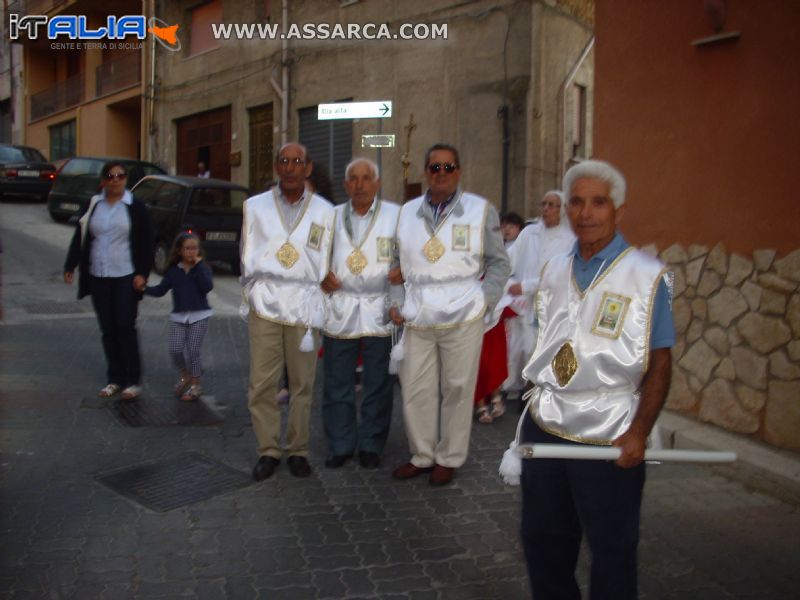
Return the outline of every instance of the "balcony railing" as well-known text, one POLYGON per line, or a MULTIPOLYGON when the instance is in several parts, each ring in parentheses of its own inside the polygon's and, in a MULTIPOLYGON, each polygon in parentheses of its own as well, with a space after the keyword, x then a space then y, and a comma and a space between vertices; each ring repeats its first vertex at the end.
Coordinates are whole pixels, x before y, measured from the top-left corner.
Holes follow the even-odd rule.
POLYGON ((38 119, 79 104, 84 100, 84 74, 78 74, 63 81, 50 88, 31 95, 30 100, 30 111, 32 119, 38 119))
POLYGON ((96 96, 99 97, 139 83, 141 74, 140 67, 140 52, 134 52, 106 62, 96 68, 96 96))

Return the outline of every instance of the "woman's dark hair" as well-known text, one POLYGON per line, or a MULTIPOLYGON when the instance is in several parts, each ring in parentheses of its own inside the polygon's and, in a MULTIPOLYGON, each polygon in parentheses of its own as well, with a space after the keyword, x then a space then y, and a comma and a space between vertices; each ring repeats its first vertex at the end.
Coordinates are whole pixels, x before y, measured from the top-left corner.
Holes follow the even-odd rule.
POLYGON ((124 172, 127 176, 128 171, 127 167, 123 163, 119 161, 109 161, 103 165, 100 175, 103 180, 105 180, 106 176, 111 170, 114 167, 120 167, 124 172))
POLYGON ((106 181, 107 181, 106 176, 110 171, 114 167, 120 167, 125 173, 127 177, 127 167, 122 162, 118 161, 109 161, 102 166, 100 174, 100 181, 97 188, 99 192, 101 192, 106 181))
POLYGON ((521 230, 525 226, 525 222, 517 213, 513 212, 509 212, 502 215, 500 219, 501 224, 509 224, 518 226, 521 230))
POLYGON ((192 239, 196 240, 198 244, 198 256, 203 259, 204 255, 202 245, 198 236, 194 233, 186 231, 188 232, 182 232, 176 237, 171 250, 169 261, 169 266, 176 266, 181 260, 181 256, 180 252, 186 240, 192 239))

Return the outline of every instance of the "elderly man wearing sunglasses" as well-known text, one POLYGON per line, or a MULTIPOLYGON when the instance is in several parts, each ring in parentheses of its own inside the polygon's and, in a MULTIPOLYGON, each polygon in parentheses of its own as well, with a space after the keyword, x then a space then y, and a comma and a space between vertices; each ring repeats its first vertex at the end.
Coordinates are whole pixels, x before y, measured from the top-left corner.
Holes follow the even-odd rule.
POLYGON ((471 427, 473 401, 484 326, 484 315, 491 315, 510 273, 509 261, 500 232, 499 217, 493 205, 482 197, 462 190, 459 185, 461 172, 457 148, 446 144, 435 144, 425 154, 425 166, 428 192, 402 206, 397 232, 399 264, 405 283, 393 296, 392 318, 396 325, 404 324, 404 357, 398 370, 403 390, 404 422, 412 456, 410 461, 394 470, 393 477, 406 480, 429 471, 431 485, 444 485, 452 480, 455 470, 463 465, 467 457, 471 427))

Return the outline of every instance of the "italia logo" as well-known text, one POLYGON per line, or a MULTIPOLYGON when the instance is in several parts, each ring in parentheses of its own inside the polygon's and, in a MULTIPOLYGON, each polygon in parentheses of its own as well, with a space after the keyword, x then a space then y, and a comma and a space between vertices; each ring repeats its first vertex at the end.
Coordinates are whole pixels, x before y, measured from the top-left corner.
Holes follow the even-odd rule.
POLYGON ((38 39, 40 31, 45 30, 47 39, 56 40, 62 37, 76 41, 123 40, 131 36, 139 40, 145 39, 149 31, 157 41, 168 50, 178 51, 182 48, 177 35, 178 25, 170 25, 152 16, 148 21, 144 15, 107 16, 105 25, 93 29, 89 27, 86 15, 62 15, 51 17, 40 15, 21 16, 12 13, 9 17, 9 36, 11 40, 17 40, 23 31, 31 41, 38 39))

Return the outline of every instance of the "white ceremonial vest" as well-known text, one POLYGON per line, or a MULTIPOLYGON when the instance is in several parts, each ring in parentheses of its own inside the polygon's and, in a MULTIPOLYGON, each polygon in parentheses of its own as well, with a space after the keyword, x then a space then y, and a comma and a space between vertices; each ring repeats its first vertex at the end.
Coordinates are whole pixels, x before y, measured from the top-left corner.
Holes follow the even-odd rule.
POLYGON ((406 296, 402 312, 408 327, 423 329, 450 327, 482 318, 487 307, 480 280, 484 269, 483 256, 483 232, 489 204, 484 198, 464 191, 455 200, 463 209, 463 215, 454 215, 455 208, 441 221, 434 232, 430 231, 423 217, 417 215, 425 201, 424 195, 405 204, 401 210, 397 233, 401 267, 405 283, 406 296), (431 254, 431 240, 437 240, 444 252, 435 261, 431 254))
POLYGON ((369 228, 362 237, 361 245, 355 246, 347 230, 344 216, 349 204, 338 205, 335 209, 336 213, 330 271, 334 273, 341 283, 341 288, 329 295, 327 318, 323 330, 326 335, 339 338, 357 338, 365 336, 387 337, 391 335, 391 324, 388 317, 388 299, 390 286, 388 275, 394 255, 395 238, 400 207, 396 204, 376 199, 375 213, 369 228))
POLYGON ((587 443, 608 445, 629 428, 638 407, 640 382, 648 366, 653 301, 665 267, 660 261, 634 248, 627 248, 582 295, 572 274, 572 254, 556 255, 545 266, 536 300, 539 331, 537 346, 523 373, 524 378, 536 384, 530 413, 541 428, 558 437, 587 443), (577 367, 567 382, 562 381, 570 371, 556 357, 567 342, 571 345, 577 367))
POLYGON ((321 327, 324 321, 325 299, 319 284, 327 273, 334 217, 334 210, 331 204, 321 197, 314 194, 308 200, 303 212, 298 218, 294 229, 290 230, 284 222, 283 215, 278 205, 277 191, 274 187, 271 191, 254 196, 245 201, 243 210, 244 218, 242 240, 242 274, 247 283, 242 292, 250 308, 261 318, 284 324, 321 327))

